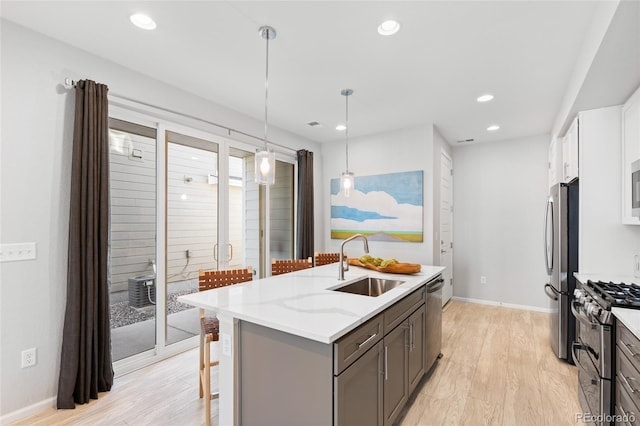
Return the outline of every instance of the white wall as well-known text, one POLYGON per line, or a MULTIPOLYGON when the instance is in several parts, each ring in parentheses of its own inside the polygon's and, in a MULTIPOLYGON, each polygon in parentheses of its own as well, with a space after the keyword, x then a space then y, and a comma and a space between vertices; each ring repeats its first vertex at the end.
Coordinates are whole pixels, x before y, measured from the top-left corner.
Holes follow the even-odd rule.
POLYGON ((548 187, 547 180, 547 160, 548 134, 524 139, 456 147, 453 151, 454 173, 454 272, 454 296, 464 298, 546 309, 547 301, 542 289, 546 279, 543 257, 543 209, 548 187), (480 284, 480 276, 486 276, 486 284, 480 284))
POLYGON ((579 113, 580 138, 579 142, 580 168, 580 232, 579 271, 583 273, 602 273, 633 276, 633 259, 635 254, 640 254, 640 226, 621 224, 621 115, 621 106, 614 106, 579 113))
MULTIPOLYGON (((63 87, 64 78, 80 79, 87 78, 108 84, 110 92, 213 121, 252 134, 261 135, 262 123, 171 86, 149 78, 6 21, 1 20, 1 116, 0 201, 0 227, 2 243, 37 242, 37 260, 0 264, 0 410, 1 422, 32 410, 42 403, 50 404, 57 391, 63 321, 66 296, 66 284, 70 167, 74 102, 73 91, 63 87), (21 350, 37 347, 38 365, 27 369, 20 369, 21 350)), ((273 128, 271 132, 272 140, 296 149, 305 148, 315 152, 317 183, 322 182, 320 151, 318 145, 295 135, 273 128)), ((315 211, 318 218, 323 214, 319 200, 315 211)), ((227 136, 226 132, 218 129, 219 134, 227 136)))
MULTIPOLYGON (((424 199, 424 225, 423 229, 424 241, 420 243, 388 242, 373 241, 369 243, 370 252, 374 257, 395 258, 399 261, 426 264, 433 264, 434 218, 433 214, 434 138, 432 125, 378 134, 349 140, 349 169, 357 176, 363 176, 408 171, 423 170, 424 199)), ((323 158, 334 160, 323 162, 323 173, 324 179, 322 187, 324 223, 322 239, 326 251, 339 252, 341 240, 330 239, 330 179, 339 177, 345 166, 345 148, 344 141, 322 145, 323 158)), ((344 250, 348 253, 359 257, 363 252, 362 242, 358 241, 348 243, 344 250)))

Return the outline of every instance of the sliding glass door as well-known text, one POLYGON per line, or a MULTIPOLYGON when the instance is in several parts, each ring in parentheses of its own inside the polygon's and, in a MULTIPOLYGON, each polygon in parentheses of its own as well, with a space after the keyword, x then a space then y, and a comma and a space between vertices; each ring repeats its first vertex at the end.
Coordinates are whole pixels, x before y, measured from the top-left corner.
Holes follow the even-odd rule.
POLYGON ((116 362, 155 348, 156 338, 157 228, 157 206, 156 129, 152 127, 110 118, 109 126, 110 164, 110 210, 111 214, 109 279, 110 287, 110 310, 112 345, 112 359, 116 362))
POLYGON ((198 270, 211 270, 218 269, 217 252, 220 234, 218 230, 220 197, 218 173, 219 167, 219 146, 216 142, 182 132, 165 129, 166 157, 166 242, 165 246, 166 260, 165 290, 166 298, 164 313, 166 324, 164 328, 164 339, 166 346, 198 335, 200 330, 198 310, 177 301, 178 296, 198 291, 198 270))
POLYGON ((257 188, 252 175, 254 153, 230 146, 228 142, 188 129, 175 130, 167 128, 165 132, 166 150, 166 277, 165 345, 170 345, 200 334, 198 310, 176 301, 178 296, 197 291, 199 271, 235 268, 254 267, 261 252, 252 250, 257 237, 257 230, 253 225, 258 215, 258 206, 251 201, 257 188))
POLYGON ((277 160, 276 185, 263 188, 254 183, 254 146, 177 124, 164 122, 142 115, 119 112, 110 120, 111 170, 111 258, 110 271, 112 315, 112 356, 116 373, 124 372, 197 345, 199 327, 198 310, 176 301, 180 295, 198 291, 198 272, 204 270, 252 267, 258 276, 268 275, 271 257, 293 258, 293 161, 277 160))

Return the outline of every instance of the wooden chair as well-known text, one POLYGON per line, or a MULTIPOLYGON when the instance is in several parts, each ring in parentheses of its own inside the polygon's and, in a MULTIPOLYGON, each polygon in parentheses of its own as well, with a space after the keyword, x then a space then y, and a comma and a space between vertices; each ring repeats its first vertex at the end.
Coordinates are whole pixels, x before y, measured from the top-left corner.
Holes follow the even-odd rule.
POLYGON ((335 263, 339 262, 339 253, 318 253, 316 252, 314 256, 314 266, 320 266, 328 264, 335 263))
MULTIPOLYGON (((211 410, 211 400, 215 399, 220 395, 211 392, 211 367, 219 365, 219 361, 215 360, 211 360, 211 343, 219 340, 219 320, 215 317, 205 316, 204 309, 200 309, 200 322, 201 326, 200 339, 199 382, 199 395, 202 399, 205 394, 209 396, 205 406, 205 425, 210 426, 211 410)), ((208 290, 249 281, 253 279, 253 272, 251 267, 243 269, 207 271, 199 270, 199 291, 208 290)))
POLYGON ((272 259, 272 271, 271 275, 273 276, 291 272, 305 269, 310 268, 313 266, 311 257, 305 259, 294 259, 280 260, 272 259))

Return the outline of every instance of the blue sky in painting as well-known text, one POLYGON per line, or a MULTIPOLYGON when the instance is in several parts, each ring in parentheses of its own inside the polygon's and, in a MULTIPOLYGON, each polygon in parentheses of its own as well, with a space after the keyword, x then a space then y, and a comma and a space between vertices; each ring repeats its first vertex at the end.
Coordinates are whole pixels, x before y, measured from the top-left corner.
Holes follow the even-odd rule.
POLYGON ((389 216, 385 216, 378 213, 377 212, 365 211, 345 206, 331 206, 331 218, 343 218, 353 220, 359 222, 364 222, 365 220, 376 219, 397 219, 397 217, 389 216))
MULTIPOLYGON (((354 186, 356 190, 366 193, 373 191, 382 191, 387 193, 393 197, 399 204, 408 204, 418 206, 423 206, 423 195, 422 191, 423 179, 423 175, 422 171, 415 171, 411 172, 404 172, 379 175, 355 177, 354 186)), ((337 195, 340 191, 340 183, 339 179, 331 179, 331 195, 337 195)))

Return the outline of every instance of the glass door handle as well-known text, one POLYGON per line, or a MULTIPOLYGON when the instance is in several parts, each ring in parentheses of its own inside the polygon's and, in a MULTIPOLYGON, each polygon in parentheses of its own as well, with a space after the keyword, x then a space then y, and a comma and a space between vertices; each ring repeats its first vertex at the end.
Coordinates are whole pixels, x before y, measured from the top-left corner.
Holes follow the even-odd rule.
POLYGON ((230 243, 228 243, 229 249, 228 261, 231 261, 233 257, 233 245, 230 243))
POLYGON ((218 261, 218 245, 217 242, 214 246, 213 251, 213 256, 215 261, 218 261))

